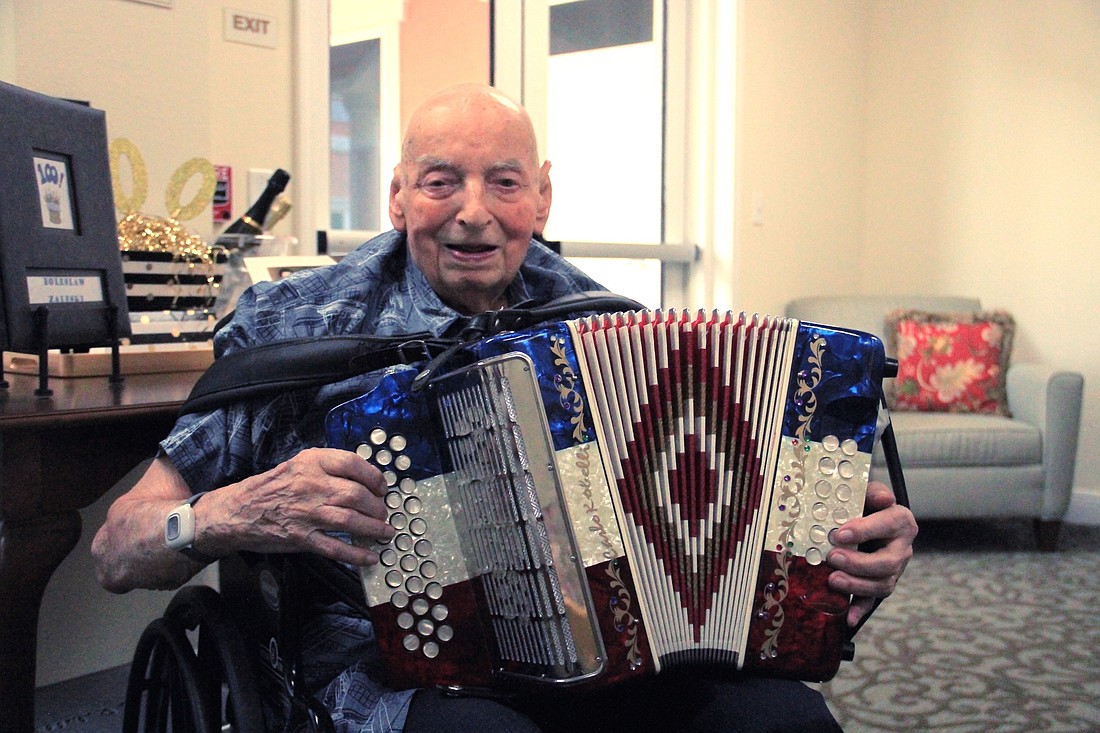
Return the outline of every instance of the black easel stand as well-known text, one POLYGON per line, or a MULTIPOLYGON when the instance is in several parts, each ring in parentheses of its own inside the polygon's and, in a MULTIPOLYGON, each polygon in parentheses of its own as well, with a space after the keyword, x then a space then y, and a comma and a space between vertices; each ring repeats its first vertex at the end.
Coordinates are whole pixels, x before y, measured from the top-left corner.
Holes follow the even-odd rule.
POLYGON ((112 370, 108 381, 113 385, 121 385, 125 380, 120 371, 120 340, 118 326, 118 313, 119 309, 117 305, 109 304, 106 309, 108 322, 108 331, 111 344, 111 364, 112 370))
MULTIPOLYGON (((49 307, 40 304, 34 311, 34 329, 38 358, 39 384, 34 394, 39 397, 51 397, 53 393, 49 386, 49 307)), ((105 307, 111 350, 111 373, 108 378, 111 385, 121 385, 124 381, 120 369, 120 339, 117 319, 119 307, 112 304, 105 307)))
POLYGON ((53 392, 49 387, 48 348, 48 328, 49 310, 47 306, 41 305, 34 311, 34 320, 35 339, 38 345, 39 385, 34 394, 39 397, 45 397, 52 396, 53 392))

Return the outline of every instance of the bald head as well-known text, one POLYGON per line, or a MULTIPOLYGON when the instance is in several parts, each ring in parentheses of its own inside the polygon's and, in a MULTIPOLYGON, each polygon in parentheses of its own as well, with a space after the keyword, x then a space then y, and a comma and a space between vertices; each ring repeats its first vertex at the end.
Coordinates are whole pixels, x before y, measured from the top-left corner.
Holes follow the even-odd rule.
POLYGON ((490 86, 465 83, 434 94, 414 112, 406 130, 400 163, 396 166, 390 192, 390 217, 395 229, 406 233, 409 255, 443 301, 460 312, 471 314, 506 306, 507 293, 525 257, 532 233, 541 232, 550 208, 549 162, 540 166, 532 122, 523 107, 490 86))
POLYGON ((457 119, 476 119, 491 120, 529 146, 529 162, 538 166, 537 143, 533 126, 525 109, 502 92, 488 85, 476 83, 466 83, 446 88, 431 95, 412 114, 402 144, 402 163, 414 160, 424 136, 452 124, 457 119))

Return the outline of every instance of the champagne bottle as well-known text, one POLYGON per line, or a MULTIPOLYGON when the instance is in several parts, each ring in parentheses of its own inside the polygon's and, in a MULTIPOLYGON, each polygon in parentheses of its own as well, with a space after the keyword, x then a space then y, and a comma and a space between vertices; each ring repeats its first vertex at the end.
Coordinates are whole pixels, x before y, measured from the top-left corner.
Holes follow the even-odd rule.
POLYGON ((226 227, 217 240, 217 245, 232 249, 239 249, 250 244, 250 238, 260 235, 264 232, 264 222, 277 196, 283 192, 289 181, 290 176, 284 169, 277 169, 269 179, 264 190, 248 210, 238 219, 226 227))

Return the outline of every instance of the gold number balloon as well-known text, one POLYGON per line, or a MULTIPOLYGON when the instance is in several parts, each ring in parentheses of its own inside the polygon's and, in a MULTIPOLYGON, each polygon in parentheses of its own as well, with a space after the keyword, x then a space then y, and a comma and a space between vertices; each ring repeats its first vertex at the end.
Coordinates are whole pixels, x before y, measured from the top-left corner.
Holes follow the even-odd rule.
POLYGON ((148 179, 145 163, 138 147, 127 138, 117 138, 109 144, 110 165, 112 174, 112 184, 115 206, 123 214, 139 211, 144 204, 148 191, 148 179), (132 188, 129 196, 123 191, 120 174, 122 158, 128 160, 131 177, 132 188))
POLYGON ((182 164, 173 174, 165 194, 165 205, 170 217, 179 221, 185 221, 195 218, 211 203, 216 184, 216 174, 213 164, 208 160, 201 158, 194 158, 182 164), (202 179, 199 189, 189 203, 184 206, 180 204, 180 197, 187 182, 196 174, 201 175, 202 179))
MULTIPOLYGON (((211 202, 216 185, 216 177, 214 165, 204 158, 194 158, 184 163, 175 170, 165 192, 165 207, 170 218, 179 221, 186 221, 197 217, 211 202), (196 174, 201 177, 199 188, 190 202, 181 205, 180 198, 186 185, 196 174)), ((146 164, 138 147, 127 138, 117 138, 109 144, 112 185, 116 209, 124 215, 141 211, 148 195, 148 176, 146 164), (122 159, 128 161, 132 186, 128 196, 122 184, 122 159)))

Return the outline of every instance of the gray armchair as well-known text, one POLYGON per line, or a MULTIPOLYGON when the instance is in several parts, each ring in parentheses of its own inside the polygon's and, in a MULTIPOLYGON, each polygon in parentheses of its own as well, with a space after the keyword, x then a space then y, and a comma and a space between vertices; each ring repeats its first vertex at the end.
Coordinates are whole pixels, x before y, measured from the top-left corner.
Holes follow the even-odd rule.
MULTIPOLYGON (((1011 417, 979 414, 959 414, 895 411, 891 415, 913 512, 920 519, 1023 517, 1035 520, 1039 548, 1053 551, 1070 498, 1077 448, 1083 388, 1083 375, 1035 363, 1012 363, 1007 374, 1007 394, 1011 417)), ((896 309, 918 309, 943 312, 975 312, 981 309, 979 300, 971 298, 923 296, 835 296, 802 297, 788 303, 785 315, 803 320, 862 330, 883 336, 885 315, 896 309)), ((872 467, 876 477, 880 474, 881 456, 876 456, 872 467)))

